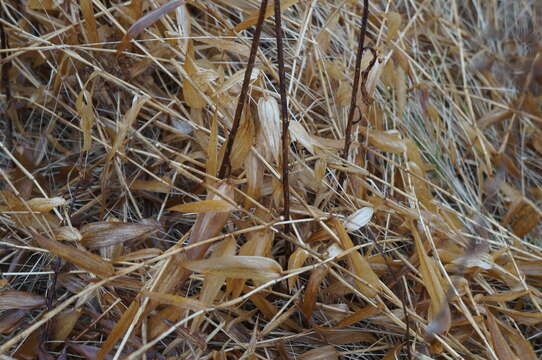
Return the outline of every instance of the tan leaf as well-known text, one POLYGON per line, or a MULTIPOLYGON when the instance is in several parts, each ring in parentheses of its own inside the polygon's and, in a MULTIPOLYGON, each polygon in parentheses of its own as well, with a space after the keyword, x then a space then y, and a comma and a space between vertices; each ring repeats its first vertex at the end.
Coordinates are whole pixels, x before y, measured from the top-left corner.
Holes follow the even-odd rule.
POLYGON ((224 276, 232 278, 263 280, 278 279, 282 274, 282 268, 276 261, 270 258, 255 256, 224 256, 222 257, 188 262, 183 264, 184 267, 192 271, 197 272, 216 275, 221 274, 224 276))
POLYGON ((0 290, 0 310, 19 309, 30 309, 41 306, 45 305, 45 297, 22 291, 12 290, 0 290))
POLYGON ((388 12, 387 14, 386 12, 386 17, 388 25, 388 31, 387 33, 386 40, 389 41, 394 38, 398 31, 401 25, 402 19, 401 20, 401 15, 395 12, 388 12))
POLYGON ((141 291, 142 295, 149 297, 161 303, 172 305, 182 308, 196 311, 203 310, 208 308, 206 304, 197 300, 198 299, 186 297, 168 294, 153 292, 145 291, 141 291))
POLYGON ((60 197, 55 197, 53 198, 34 198, 27 201, 28 206, 34 211, 41 212, 45 213, 50 211, 56 207, 63 206, 66 204, 66 200, 60 197))
POLYGON ((72 263, 102 278, 106 278, 112 276, 114 273, 114 269, 111 263, 94 254, 84 250, 60 243, 60 242, 45 237, 38 234, 34 234, 34 238, 39 245, 43 248, 62 258, 68 262, 72 263))
POLYGON ((310 350, 296 357, 301 360, 328 360, 339 359, 339 354, 335 348, 335 347, 330 345, 326 345, 321 347, 310 350))
POLYGON ((83 237, 82 244, 86 247, 93 249, 119 244, 145 236, 147 236, 160 229, 160 225, 158 223, 152 224, 130 223, 116 222, 97 222, 84 225, 81 229, 81 233, 83 237))
POLYGON ((235 206, 224 200, 203 200, 201 201, 193 202, 177 205, 170 208, 167 210, 180 212, 199 213, 214 212, 216 213, 227 212, 235 210, 235 206))

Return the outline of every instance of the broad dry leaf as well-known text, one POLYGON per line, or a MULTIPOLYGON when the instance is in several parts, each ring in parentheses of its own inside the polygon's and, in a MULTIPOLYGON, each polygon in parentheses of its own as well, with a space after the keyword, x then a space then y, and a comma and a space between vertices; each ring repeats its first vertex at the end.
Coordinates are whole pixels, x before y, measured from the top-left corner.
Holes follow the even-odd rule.
POLYGON ((168 294, 153 292, 145 291, 141 291, 142 295, 146 296, 161 303, 172 305, 185 309, 197 311, 205 309, 209 307, 204 303, 194 298, 180 296, 168 294))
POLYGON ((80 309, 76 310, 69 310, 62 312, 55 317, 53 325, 53 332, 52 340, 56 341, 52 345, 53 347, 57 347, 66 341, 66 340, 72 332, 76 325, 82 313, 80 309))
POLYGON ((335 325, 330 328, 326 328, 326 330, 329 330, 345 328, 352 325, 360 322, 376 315, 382 312, 382 307, 376 306, 370 304, 356 311, 352 314, 342 319, 335 325))
POLYGON ((260 128, 262 133, 264 152, 268 160, 273 159, 276 165, 280 163, 281 145, 281 138, 277 135, 281 133, 281 124, 279 108, 278 104, 275 98, 270 96, 260 98, 258 105, 258 114, 260 122, 260 128))
POLYGON ((57 228, 53 231, 55 239, 61 241, 59 240, 70 241, 81 241, 82 239, 82 235, 79 231, 79 230, 71 226, 63 226, 58 228, 57 228))
MULTIPOLYGON (((234 28, 234 33, 238 33, 256 24, 258 19, 258 15, 259 11, 257 10, 248 15, 245 19, 234 28)), ((283 12, 300 1, 301 0, 280 0, 281 11, 283 12)), ((274 15, 274 8, 272 3, 270 2, 265 11, 264 20, 274 15)))
POLYGON ((431 320, 428 325, 426 329, 426 333, 429 339, 433 339, 437 335, 442 335, 450 329, 451 325, 451 315, 449 305, 447 299, 445 299, 440 308, 436 314, 431 320))
POLYGON ((433 320, 437 315, 445 302, 447 305, 445 293, 440 280, 440 273, 435 263, 427 254, 427 252, 415 225, 411 225, 411 229, 414 237, 416 247, 416 251, 420 263, 419 268, 423 280, 423 284, 429 294, 431 301, 431 313, 433 317, 429 320, 433 320))
POLYGON ((38 234, 34 234, 33 236, 36 242, 43 248, 48 250, 54 254, 75 265, 102 278, 106 278, 112 276, 114 273, 114 269, 111 263, 92 253, 72 246, 61 244, 61 243, 38 234))
POLYGON ((389 41, 394 38, 400 28, 402 19, 400 14, 395 12, 387 12, 386 15, 388 30, 386 37, 386 41, 389 41))
POLYGON ((146 259, 153 258, 162 254, 162 250, 155 248, 147 248, 139 250, 126 254, 125 254, 116 258, 112 259, 113 262, 134 261, 142 260, 146 259))
POLYGON ((60 197, 55 197, 53 198, 34 198, 27 201, 27 204, 33 211, 45 213, 50 211, 55 208, 60 206, 64 206, 66 204, 66 200, 60 197))
MULTIPOLYGON (((199 301, 207 306, 211 306, 221 290, 222 286, 226 280, 226 276, 222 274, 215 275, 209 275, 205 277, 199 299, 199 301)), ((219 243, 213 252, 210 258, 218 258, 224 256, 234 256, 236 251, 236 243, 234 237, 231 237, 219 243)), ((202 314, 193 320, 191 327, 191 331, 194 332, 198 330, 200 325, 204 318, 202 314)))
MULTIPOLYGON (((348 254, 348 259, 350 266, 355 274, 363 281, 356 280, 355 283, 359 290, 366 296, 370 298, 375 297, 382 287, 379 279, 375 272, 374 272, 366 258, 357 251, 353 251, 348 254)), ((344 249, 348 250, 354 247, 354 245, 343 224, 338 220, 334 218, 333 224, 339 238, 344 249)))
MULTIPOLYGON (((85 31, 88 38, 89 42, 96 44, 99 43, 99 38, 97 28, 97 24, 95 14, 93 9, 92 0, 81 0, 80 3, 81 14, 82 14, 85 21, 84 26, 85 31)), ((87 148, 83 150, 88 150, 87 148)))
POLYGON ((514 233, 520 237, 524 236, 530 232, 539 225, 542 219, 542 210, 535 204, 531 201, 525 198, 523 198, 513 203, 503 220, 503 224, 510 224, 514 233))
POLYGON ((488 330, 491 335, 492 344, 495 351, 500 360, 519 360, 512 351, 506 339, 503 335, 497 323, 495 318, 492 313, 488 309, 487 314, 487 318, 486 322, 488 330))
POLYGON ((297 141, 303 145, 311 154, 315 155, 315 148, 316 142, 312 136, 308 133, 300 122, 295 121, 291 121, 289 125, 290 134, 292 138, 292 140, 297 141))
POLYGON ((131 40, 135 38, 143 31, 159 20, 164 16, 171 12, 181 5, 185 4, 185 0, 173 0, 166 3, 154 10, 149 12, 135 22, 128 30, 119 44, 117 48, 117 54, 121 53, 128 47, 131 40))
POLYGON ((282 274, 282 268, 276 261, 270 258, 255 256, 223 256, 223 257, 192 261, 181 264, 191 271, 215 275, 221 274, 221 275, 232 278, 260 280, 269 280, 279 278, 282 274))
POLYGON ((368 207, 364 207, 357 210, 346 218, 344 225, 348 232, 353 232, 358 230, 368 224, 372 217, 375 209, 368 207))
POLYGON ((318 267, 312 271, 310 276, 309 281, 305 289, 305 293, 301 307, 304 314, 307 319, 310 320, 312 316, 313 312, 320 290, 321 284, 327 275, 329 271, 328 267, 324 265, 318 267))
POLYGON ((0 310, 21 309, 30 309, 38 307, 45 305, 45 297, 22 291, 12 290, 0 290, 0 310))
POLYGON ((490 306, 490 308, 494 309, 500 312, 509 316, 519 323, 529 326, 535 326, 542 322, 542 313, 538 312, 529 312, 513 310, 501 307, 494 306, 490 306))
MULTIPOLYGON (((291 271, 302 267, 305 262, 309 256, 308 252, 302 248, 297 248, 290 256, 288 260, 288 270, 291 271)), ((298 275, 288 278, 288 287, 292 290, 295 286, 298 275)))
POLYGON ((145 191, 161 193, 170 193, 172 188, 171 183, 171 179, 167 178, 163 178, 162 180, 154 180, 156 179, 148 180, 139 180, 141 179, 136 180, 130 185, 130 189, 133 190, 145 191))
POLYGON ((367 136, 369 143, 374 146, 378 149, 384 151, 394 153, 401 154, 405 152, 407 148, 405 142, 401 138, 398 131, 394 130, 386 131, 373 130, 375 129, 367 130, 363 128, 359 131, 367 136))
POLYGON ((213 212, 217 213, 228 212, 235 210, 235 206, 224 200, 203 200, 201 201, 193 202, 177 205, 170 208, 167 210, 179 212, 198 213, 202 213, 213 212))
POLYGON ((0 316, 0 334, 5 334, 9 333, 18 328, 18 327, 22 321, 26 316, 29 310, 22 309, 17 310, 7 310, 3 312, 0 316))
POLYGON ((206 44, 217 48, 243 57, 248 58, 251 49, 247 46, 238 42, 234 41, 215 38, 205 38, 201 37, 196 40, 202 42, 206 44))
MULTIPOLYGON (((94 125, 95 121, 95 116, 93 107, 92 102, 92 95, 86 90, 82 90, 78 96, 76 100, 76 109, 79 114, 80 118, 80 125, 83 135, 83 142, 82 151, 89 151, 92 146, 92 129, 94 125)), ((86 2, 91 1, 89 0, 85 0, 86 2)))
POLYGON ((483 296, 478 299, 479 302, 494 302, 496 303, 513 301, 521 297, 529 294, 529 290, 509 290, 511 291, 506 291, 498 293, 491 295, 487 295, 483 296))
POLYGON ((339 359, 339 354, 335 347, 330 345, 326 345, 321 347, 310 350, 296 357, 301 360, 328 360, 339 359))
POLYGON ((95 222, 83 226, 80 231, 83 237, 82 244, 86 247, 92 249, 110 246, 123 243, 132 240, 148 236, 159 230, 161 226, 157 223, 151 224, 134 223, 112 222, 95 222))

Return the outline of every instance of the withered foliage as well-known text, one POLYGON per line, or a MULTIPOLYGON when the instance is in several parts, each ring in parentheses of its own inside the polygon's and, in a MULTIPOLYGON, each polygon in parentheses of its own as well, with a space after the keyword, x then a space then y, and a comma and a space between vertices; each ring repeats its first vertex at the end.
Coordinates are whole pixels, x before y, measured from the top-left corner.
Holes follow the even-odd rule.
POLYGON ((542 352, 542 176, 542 26, 542 2, 535 0, 497 1, 369 1, 364 34, 364 1, 321 0, 269 0, 260 12, 260 0, 0 0, 0 133, 0 352, 5 358, 26 359, 78 358, 97 359, 539 359, 542 352), (281 9, 281 20, 276 27, 275 9, 281 9))

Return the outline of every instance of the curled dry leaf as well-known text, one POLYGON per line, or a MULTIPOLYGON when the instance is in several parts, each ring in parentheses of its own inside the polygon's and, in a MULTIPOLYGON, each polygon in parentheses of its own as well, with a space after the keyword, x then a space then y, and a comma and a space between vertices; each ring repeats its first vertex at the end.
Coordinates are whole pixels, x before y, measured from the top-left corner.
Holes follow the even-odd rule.
POLYGON ((451 315, 448 302, 446 299, 441 306, 437 313, 429 323, 426 329, 426 333, 429 339, 433 339, 437 335, 442 335, 450 329, 451 325, 451 315))
POLYGON ((85 225, 81 228, 81 233, 83 237, 82 242, 85 247, 92 249, 110 246, 123 243, 127 241, 139 238, 144 236, 148 236, 154 232, 160 229, 159 223, 151 224, 125 223, 121 222, 96 222, 85 225))
MULTIPOLYGON (((305 262, 309 256, 309 253, 305 250, 301 248, 297 248, 290 256, 288 262, 288 270, 291 271, 298 268, 302 267, 305 262)), ((298 275, 288 278, 288 285, 290 289, 293 289, 295 285, 298 275)))
MULTIPOLYGON (((217 235, 223 228, 229 216, 229 212, 219 212, 212 211, 198 214, 196 221, 191 231, 190 236, 188 241, 188 245, 192 245, 217 235)), ((227 182, 222 182, 217 187, 217 194, 213 193, 209 194, 206 200, 224 200, 219 194, 220 194, 226 198, 233 199, 234 195, 234 189, 232 185, 227 182)), ((187 253, 187 259, 198 259, 203 257, 210 244, 209 244, 190 249, 187 253)))
POLYGON ((21 309, 31 309, 37 307, 43 306, 45 303, 45 297, 22 291, 12 290, 0 290, 0 310, 21 309))
POLYGON ((137 37, 140 33, 153 24, 161 18, 174 10, 185 3, 185 0, 172 0, 152 11, 151 11, 139 19, 130 27, 117 48, 117 54, 119 54, 128 47, 131 40, 137 37))
POLYGON ((305 295, 303 299, 302 308, 304 314, 307 319, 311 319, 315 304, 316 304, 317 298, 320 291, 320 285, 327 275, 330 269, 326 266, 320 266, 315 269, 312 272, 305 290, 305 295))
POLYGON ((295 121, 291 121, 289 126, 290 134, 293 140, 297 141, 303 145, 311 154, 315 155, 315 148, 316 142, 310 134, 307 131, 300 122, 295 121))
POLYGON ((359 209, 350 215, 345 219, 345 227, 348 232, 352 232, 358 230, 368 224, 372 217, 374 213, 374 209, 369 207, 364 207, 359 209))
POLYGON ((45 213, 50 211, 56 207, 63 206, 66 204, 66 200, 62 198, 58 197, 52 198, 34 198, 27 201, 28 206, 34 211, 41 212, 45 213))
POLYGON ((278 279, 282 274, 282 268, 276 261, 270 258, 255 256, 225 256, 217 258, 213 258, 188 262, 181 264, 191 271, 215 275, 221 274, 226 277, 242 279, 265 280, 278 279))
POLYGON ((280 134, 281 128, 281 124, 279 107, 275 97, 261 97, 258 103, 258 114, 260 121, 261 134, 263 138, 263 140, 266 158, 274 160, 277 165, 279 163, 281 147, 281 138, 276 134, 280 134))
POLYGON ((394 37, 398 31, 401 25, 401 15, 395 12, 388 12, 387 14, 386 12, 386 17, 388 24, 388 32, 386 38, 387 42, 388 41, 394 38, 394 37))
POLYGON ((401 138, 399 132, 395 130, 383 131, 372 129, 368 130, 364 128, 360 128, 360 132, 368 138, 369 143, 378 149, 382 151, 400 154, 404 153, 407 149, 405 142, 401 138))
POLYGON ((80 232, 75 228, 71 226, 64 226, 56 229, 54 229, 54 235, 56 240, 73 241, 80 241, 82 240, 82 236, 80 232))

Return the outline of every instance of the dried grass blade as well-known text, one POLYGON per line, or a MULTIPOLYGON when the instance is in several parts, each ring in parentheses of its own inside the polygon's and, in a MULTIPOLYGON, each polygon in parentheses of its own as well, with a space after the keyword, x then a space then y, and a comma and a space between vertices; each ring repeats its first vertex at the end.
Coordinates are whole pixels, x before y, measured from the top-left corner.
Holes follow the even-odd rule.
POLYGON ((486 323, 489 331, 491 335, 492 344, 495 351, 500 360, 519 360, 519 358, 515 356, 510 347, 506 339, 503 335, 499 327, 493 314, 488 310, 486 323))
POLYGON ((84 25, 88 39, 91 43, 96 44, 93 46, 99 47, 98 42, 99 44, 99 39, 96 20, 92 4, 92 0, 80 0, 80 9, 85 21, 84 25))
POLYGON ((27 204, 33 211, 45 213, 50 211, 57 207, 66 205, 66 200, 60 197, 55 197, 53 198, 34 198, 27 201, 27 204))
POLYGON ((229 212, 235 210, 235 206, 224 200, 203 200, 201 201, 193 202, 177 205, 170 208, 167 210, 179 212, 198 213, 209 213, 211 212, 216 213, 220 213, 229 212))
POLYGON ((172 0, 167 3, 148 13, 139 19, 130 27, 117 48, 117 56, 128 47, 131 40, 137 37, 140 33, 153 24, 159 20, 164 16, 177 8, 185 3, 185 0, 172 0))
POLYGON ((339 360, 339 354, 335 348, 335 347, 330 345, 326 345, 321 347, 310 350, 300 355, 297 359, 304 360, 339 360))
POLYGON ((30 309, 41 306, 45 305, 45 297, 22 291, 12 290, 0 290, 0 310, 21 309, 30 309))
POLYGON ((81 229, 81 233, 83 237, 82 242, 83 245, 88 248, 93 249, 119 244, 142 237, 151 235, 153 232, 158 231, 161 227, 158 223, 154 224, 122 223, 123 222, 97 222, 84 225, 81 229))
MULTIPOLYGON (((353 251, 348 254, 348 260, 350 265, 353 269, 353 271, 358 277, 367 283, 363 283, 362 281, 356 280, 355 282, 360 291, 366 296, 370 298, 375 297, 382 288, 381 283, 377 275, 371 267, 366 258, 357 251, 353 251)), ((334 218, 333 224, 338 236, 342 243, 342 247, 346 250, 353 248, 354 245, 343 224, 338 220, 334 218)))
POLYGON ((185 309, 197 311, 205 309, 209 307, 204 303, 192 298, 168 294, 160 293, 156 292, 142 291, 142 295, 149 297, 161 303, 172 305, 185 309))
POLYGON ((98 256, 87 251, 63 244, 55 240, 50 239, 38 234, 34 234, 33 236, 37 243, 43 248, 48 250, 54 254, 73 264, 102 278, 106 278, 112 276, 115 272, 112 264, 98 256))
POLYGON ((302 306, 302 310, 304 314, 307 319, 311 319, 318 295, 320 292, 320 285, 327 275, 330 269, 326 266, 321 266, 312 271, 312 272, 305 290, 305 295, 303 298, 302 306))
POLYGON ((181 264, 190 271, 199 272, 204 274, 221 275, 232 278, 262 280, 278 279, 282 274, 282 268, 276 261, 270 258, 255 256, 224 256, 222 257, 188 262, 181 264))

